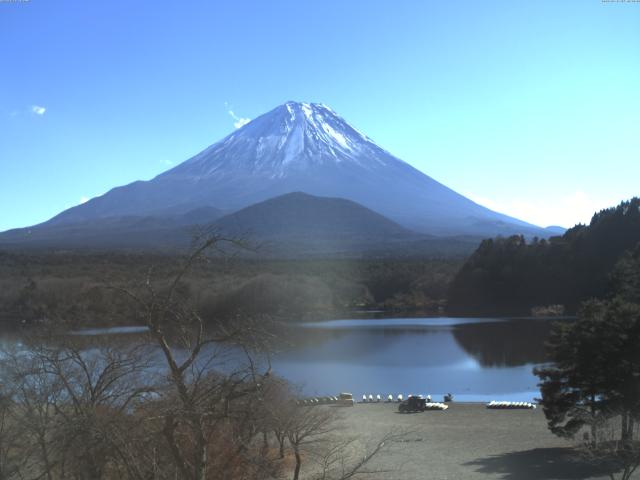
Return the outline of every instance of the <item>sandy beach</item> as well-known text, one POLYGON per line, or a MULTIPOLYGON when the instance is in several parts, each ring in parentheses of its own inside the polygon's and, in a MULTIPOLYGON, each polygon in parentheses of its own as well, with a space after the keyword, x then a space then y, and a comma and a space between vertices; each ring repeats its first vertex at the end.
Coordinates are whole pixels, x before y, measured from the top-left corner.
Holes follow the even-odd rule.
POLYGON ((340 408, 345 413, 342 421, 344 435, 357 435, 361 440, 360 448, 364 447, 365 442, 373 443, 391 430, 403 430, 409 432, 402 441, 393 444, 377 457, 370 468, 381 468, 389 471, 379 474, 375 478, 410 480, 414 479, 453 480, 469 479, 488 480, 601 479, 608 478, 605 471, 587 463, 571 448, 578 443, 557 438, 548 431, 543 412, 539 408, 535 410, 489 410, 482 404, 465 404, 453 402, 447 411, 432 411, 410 414, 397 414, 397 404, 358 404, 351 408, 340 408))

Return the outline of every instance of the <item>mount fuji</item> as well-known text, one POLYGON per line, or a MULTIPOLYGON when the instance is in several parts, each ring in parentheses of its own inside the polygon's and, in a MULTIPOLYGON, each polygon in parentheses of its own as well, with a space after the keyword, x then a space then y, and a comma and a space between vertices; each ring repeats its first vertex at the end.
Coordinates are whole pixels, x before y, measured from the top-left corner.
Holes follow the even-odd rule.
POLYGON ((440 183, 378 146, 369 138, 350 125, 330 108, 322 104, 288 102, 260 116, 188 160, 148 181, 138 181, 114 189, 81 205, 66 210, 46 222, 33 227, 6 232, 0 236, 0 241, 19 241, 34 233, 44 240, 48 232, 71 230, 78 233, 86 226, 132 223, 131 219, 152 218, 164 225, 177 217, 179 224, 209 223, 218 217, 236 212, 251 205, 292 192, 302 192, 313 196, 339 198, 355 202, 413 232, 438 236, 490 236, 516 234, 550 236, 545 229, 493 211, 477 204, 440 183))

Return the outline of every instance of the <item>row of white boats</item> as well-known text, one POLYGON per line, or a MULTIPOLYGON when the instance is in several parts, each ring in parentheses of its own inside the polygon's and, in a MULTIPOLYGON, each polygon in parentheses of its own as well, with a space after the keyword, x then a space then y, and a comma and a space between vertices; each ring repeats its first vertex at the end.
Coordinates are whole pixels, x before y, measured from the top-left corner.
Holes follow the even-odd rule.
MULTIPOLYGON (((377 395, 369 394, 370 395, 363 394, 361 403, 378 403, 383 401, 381 395, 377 395)), ((399 394, 394 398, 393 394, 388 394, 385 400, 387 403, 396 402, 402 402, 406 398, 408 398, 414 395, 410 394, 405 397, 401 394, 399 394)), ((428 403, 431 402, 432 398, 431 395, 424 396, 420 395, 415 395, 421 398, 425 398, 428 403)))
MULTIPOLYGON (((297 404, 311 406, 316 405, 331 404, 354 405, 355 401, 350 393, 342 393, 338 396, 329 396, 308 398, 299 400, 297 404)), ((388 394, 384 400, 382 396, 378 394, 362 394, 362 400, 358 403, 400 403, 405 399, 414 396, 410 394, 405 397, 401 394, 396 395, 388 394)), ((490 409, 536 409, 536 404, 529 402, 499 401, 494 400, 486 404, 486 407, 490 409)), ((426 400, 426 408, 433 410, 445 410, 449 407, 446 403, 438 402, 432 402, 431 395, 421 396, 423 395, 415 395, 426 400)), ((446 396, 444 402, 451 401, 451 396, 446 396)))
POLYGON ((532 403, 528 402, 523 402, 501 401, 490 401, 486 406, 487 408, 492 409, 535 409, 536 405, 532 403))
POLYGON ((355 401, 352 394, 347 392, 343 392, 336 396, 313 397, 299 400, 296 402, 300 405, 310 406, 326 404, 331 404, 345 406, 353 406, 355 403, 355 401))

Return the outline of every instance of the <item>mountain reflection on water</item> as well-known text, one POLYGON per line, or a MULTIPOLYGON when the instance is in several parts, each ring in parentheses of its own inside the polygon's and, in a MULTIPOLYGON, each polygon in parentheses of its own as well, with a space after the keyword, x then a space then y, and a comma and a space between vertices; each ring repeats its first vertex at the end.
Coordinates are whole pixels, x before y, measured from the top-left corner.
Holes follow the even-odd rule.
POLYGON ((323 394, 346 390, 360 395, 364 393, 382 394, 414 393, 438 395, 452 391, 458 400, 479 401, 494 399, 530 400, 539 395, 536 378, 532 372, 533 367, 547 361, 544 344, 553 322, 545 319, 420 318, 360 319, 352 319, 310 323, 295 328, 295 344, 274 358, 274 371, 294 382, 301 383, 306 394, 323 394))
POLYGON ((489 322, 481 324, 466 324, 456 325, 453 331, 454 338, 463 349, 477 359, 482 366, 495 367, 510 367, 529 364, 540 364, 548 361, 544 346, 550 332, 553 322, 545 319, 519 319, 510 321, 494 322, 489 322))

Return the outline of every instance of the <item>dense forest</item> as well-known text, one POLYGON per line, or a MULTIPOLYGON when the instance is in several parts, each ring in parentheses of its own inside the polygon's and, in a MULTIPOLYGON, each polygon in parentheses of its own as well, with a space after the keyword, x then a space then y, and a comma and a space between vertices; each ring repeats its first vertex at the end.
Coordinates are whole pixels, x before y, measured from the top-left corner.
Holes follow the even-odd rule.
MULTIPOLYGON (((617 265, 626 256, 640 243, 640 198, 634 198, 615 207, 598 212, 593 217, 589 225, 578 225, 567 231, 564 235, 547 240, 534 238, 530 243, 521 236, 485 240, 463 266, 451 284, 449 295, 449 312, 457 314, 528 314, 538 307, 560 305, 566 313, 575 313, 581 301, 591 298, 606 298, 614 280, 613 272, 617 265)), ((552 309, 556 313, 562 308, 552 309)))
MULTIPOLYGON (((198 300, 200 309, 211 317, 261 314, 287 321, 312 320, 352 314, 360 310, 382 309, 386 312, 410 312, 424 314, 485 315, 529 315, 535 308, 562 305, 547 311, 574 313, 582 300, 606 297, 613 281, 615 268, 624 268, 624 258, 640 254, 640 224, 640 199, 634 199, 595 214, 589 225, 578 225, 557 238, 527 240, 521 236, 484 240, 466 263, 462 258, 260 259, 212 257, 192 270, 182 286, 198 300)), ((175 255, 116 253, 18 253, 0 252, 0 325, 67 322, 73 325, 94 324, 129 324, 137 322, 126 313, 131 311, 125 300, 110 289, 110 284, 139 283, 149 277, 160 284, 180 267, 181 256, 175 255)))
MULTIPOLYGON (((347 314, 352 315, 359 310, 382 309, 386 311, 412 311, 424 313, 436 313, 443 310, 448 286, 461 264, 461 259, 371 259, 255 260, 216 257, 194 267, 181 286, 197 299, 200 309, 209 317, 261 314, 284 320, 313 320, 347 314)), ((66 253, 34 255, 0 252, 0 325, 67 322, 73 325, 92 324, 131 324, 137 321, 127 313, 132 310, 124 298, 111 289, 111 285, 124 283, 142 284, 148 276, 160 285, 172 276, 181 264, 180 256, 114 253, 90 254, 66 253)))

